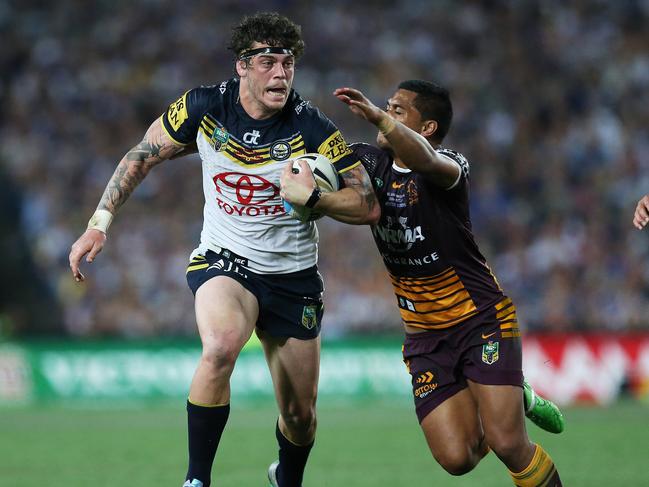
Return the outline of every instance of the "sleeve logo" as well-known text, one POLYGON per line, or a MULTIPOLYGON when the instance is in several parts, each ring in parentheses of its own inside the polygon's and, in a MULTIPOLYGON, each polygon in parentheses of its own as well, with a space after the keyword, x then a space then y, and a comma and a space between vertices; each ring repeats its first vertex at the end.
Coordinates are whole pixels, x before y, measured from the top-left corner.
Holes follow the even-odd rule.
POLYGON ((167 113, 167 117, 169 122, 174 130, 177 131, 188 118, 187 104, 186 102, 187 92, 175 102, 170 105, 167 113))
POLYGON ((318 148, 318 152, 326 156, 333 164, 348 154, 353 154, 339 131, 337 130, 327 138, 318 148))

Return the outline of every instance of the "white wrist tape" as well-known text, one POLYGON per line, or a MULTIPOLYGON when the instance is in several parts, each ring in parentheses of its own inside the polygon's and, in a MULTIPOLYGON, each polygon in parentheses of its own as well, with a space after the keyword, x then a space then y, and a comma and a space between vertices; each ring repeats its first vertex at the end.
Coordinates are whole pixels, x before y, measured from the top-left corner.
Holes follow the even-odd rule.
POLYGON ((96 210, 92 217, 90 219, 88 223, 87 229, 95 229, 106 233, 108 228, 113 220, 113 214, 107 210, 99 209, 101 210, 96 210))

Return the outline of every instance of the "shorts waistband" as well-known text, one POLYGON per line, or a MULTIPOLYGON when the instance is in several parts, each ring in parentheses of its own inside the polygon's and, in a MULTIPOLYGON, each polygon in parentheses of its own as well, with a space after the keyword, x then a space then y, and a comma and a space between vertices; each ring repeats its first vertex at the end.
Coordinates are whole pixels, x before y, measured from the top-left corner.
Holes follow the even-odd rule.
POLYGON ((241 265, 245 267, 248 266, 249 260, 235 253, 228 249, 216 246, 214 246, 207 251, 206 254, 211 252, 222 256, 232 261, 237 264, 241 265))

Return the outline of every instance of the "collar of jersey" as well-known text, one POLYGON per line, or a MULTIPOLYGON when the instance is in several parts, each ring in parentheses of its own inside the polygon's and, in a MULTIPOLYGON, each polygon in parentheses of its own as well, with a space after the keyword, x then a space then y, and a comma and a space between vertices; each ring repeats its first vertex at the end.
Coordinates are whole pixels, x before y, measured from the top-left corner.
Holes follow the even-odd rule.
POLYGON ((406 174, 412 172, 412 170, 405 168, 400 167, 393 161, 392 165, 392 169, 399 173, 406 174))

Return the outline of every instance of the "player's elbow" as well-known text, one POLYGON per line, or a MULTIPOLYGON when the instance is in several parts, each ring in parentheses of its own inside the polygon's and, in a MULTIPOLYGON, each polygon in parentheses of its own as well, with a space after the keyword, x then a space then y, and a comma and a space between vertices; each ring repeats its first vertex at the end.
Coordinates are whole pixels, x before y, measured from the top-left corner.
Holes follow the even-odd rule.
POLYGON ((371 225, 375 225, 379 222, 381 215, 381 209, 379 204, 374 200, 369 206, 369 210, 366 219, 365 224, 371 225))
POLYGON ((378 205, 376 201, 371 201, 364 212, 352 221, 347 222, 359 225, 375 225, 379 222, 381 214, 380 206, 378 205))

